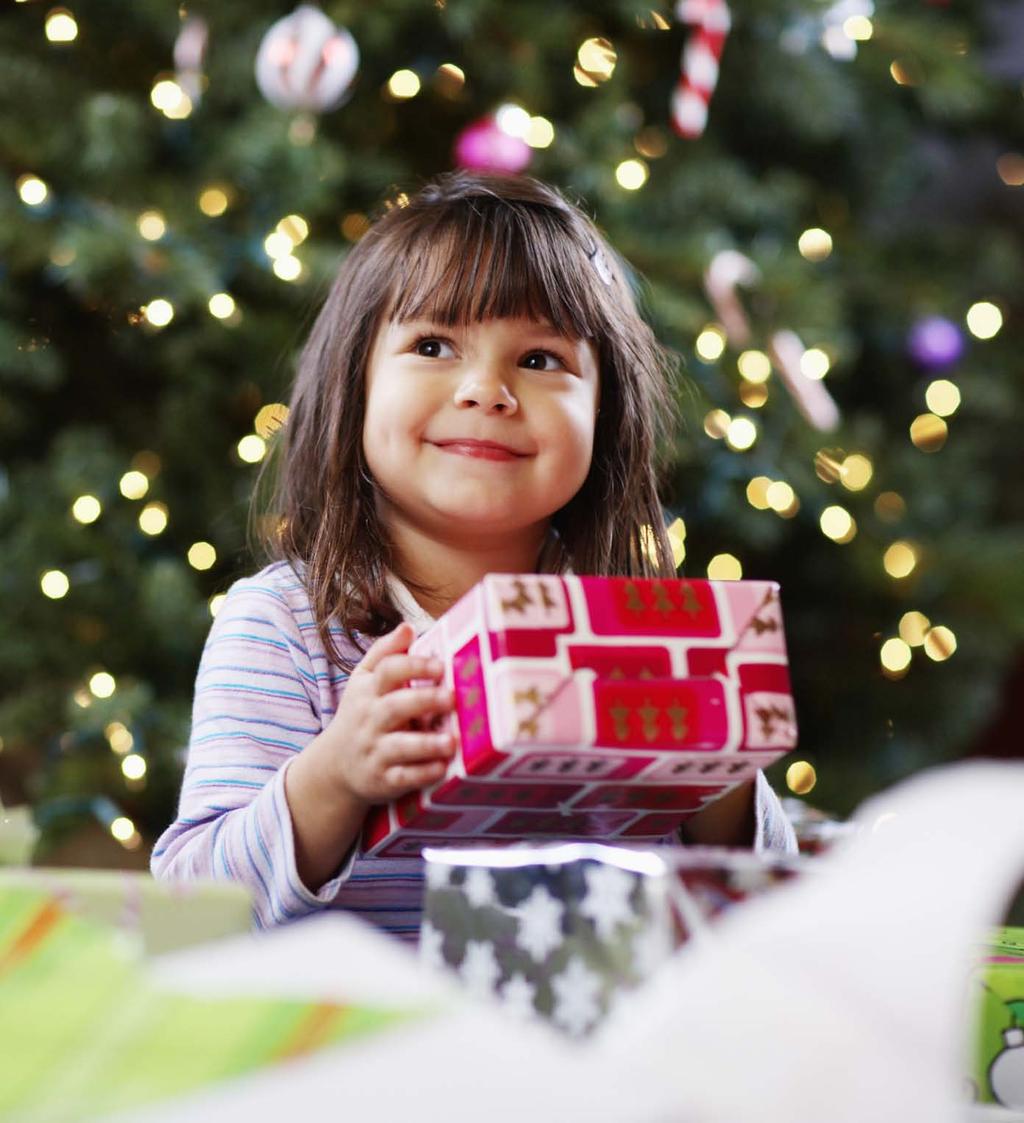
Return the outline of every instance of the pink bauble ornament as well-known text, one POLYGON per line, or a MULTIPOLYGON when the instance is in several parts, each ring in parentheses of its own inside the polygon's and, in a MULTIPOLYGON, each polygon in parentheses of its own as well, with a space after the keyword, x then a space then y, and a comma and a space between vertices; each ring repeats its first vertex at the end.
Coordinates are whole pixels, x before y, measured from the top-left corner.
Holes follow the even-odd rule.
POLYGON ((528 166, 532 157, 532 150, 525 140, 505 132, 500 128, 494 116, 488 116, 470 124, 458 136, 455 143, 454 155, 456 164, 464 169, 512 174, 520 173, 528 166))
POLYGON ((270 27, 260 45, 255 64, 256 81, 265 99, 279 108, 322 112, 336 107, 344 100, 358 67, 359 53, 354 39, 346 29, 338 27, 316 7, 304 3, 290 15, 279 20, 270 27))

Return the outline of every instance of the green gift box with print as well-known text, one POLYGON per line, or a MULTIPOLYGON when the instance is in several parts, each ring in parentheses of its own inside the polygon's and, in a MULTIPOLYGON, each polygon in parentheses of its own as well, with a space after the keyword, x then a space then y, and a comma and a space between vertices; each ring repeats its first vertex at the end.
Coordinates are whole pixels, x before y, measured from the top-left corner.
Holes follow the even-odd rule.
POLYGON ((1024 1112, 1024 927, 1005 927, 994 931, 972 973, 971 980, 971 1000, 976 1013, 976 1032, 971 1085, 977 1099, 982 1102, 998 1104, 1008 1109, 1024 1112))

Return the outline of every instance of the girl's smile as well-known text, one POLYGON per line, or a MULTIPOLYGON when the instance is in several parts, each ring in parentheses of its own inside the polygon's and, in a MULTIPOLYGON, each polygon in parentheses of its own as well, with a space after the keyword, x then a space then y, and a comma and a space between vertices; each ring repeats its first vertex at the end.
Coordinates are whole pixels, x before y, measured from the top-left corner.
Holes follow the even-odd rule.
POLYGON ((522 452, 518 452, 500 443, 461 438, 457 439, 430 442, 445 452, 461 455, 494 462, 511 462, 522 458, 529 454, 522 452))

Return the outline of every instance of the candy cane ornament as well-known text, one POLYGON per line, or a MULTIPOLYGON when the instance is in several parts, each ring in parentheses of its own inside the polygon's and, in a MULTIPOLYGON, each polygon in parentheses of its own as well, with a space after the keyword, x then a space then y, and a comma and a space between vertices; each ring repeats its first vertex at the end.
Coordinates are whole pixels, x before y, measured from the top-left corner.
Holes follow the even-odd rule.
POLYGON ((726 0, 679 0, 676 6, 676 16, 680 22, 695 28, 681 55, 681 76, 671 98, 671 116, 674 129, 683 138, 692 139, 700 136, 706 127, 709 103, 717 83, 720 61, 726 38, 731 26, 730 12, 726 0))
MULTIPOLYGON (((769 356, 801 415, 816 431, 832 432, 840 423, 840 413, 837 405, 822 381, 807 377, 800 367, 805 348, 799 337, 791 330, 783 329, 772 332, 768 347, 769 356)), ((752 260, 736 250, 721 250, 713 257, 705 272, 704 283, 709 300, 732 345, 738 347, 746 346, 751 336, 750 324, 738 290, 755 285, 761 278, 760 270, 752 260)))

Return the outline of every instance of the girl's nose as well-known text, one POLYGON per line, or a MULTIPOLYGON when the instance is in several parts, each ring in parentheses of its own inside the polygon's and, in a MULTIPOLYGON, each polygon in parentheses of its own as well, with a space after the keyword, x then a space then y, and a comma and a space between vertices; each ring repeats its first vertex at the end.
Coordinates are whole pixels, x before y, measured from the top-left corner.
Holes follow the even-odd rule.
POLYGON ((455 405, 460 408, 479 407, 488 413, 511 414, 518 410, 518 403, 505 380, 496 374, 485 372, 478 370, 464 378, 456 390, 454 397, 455 405))

